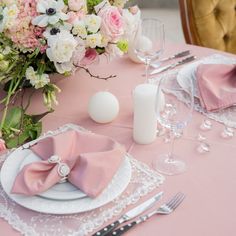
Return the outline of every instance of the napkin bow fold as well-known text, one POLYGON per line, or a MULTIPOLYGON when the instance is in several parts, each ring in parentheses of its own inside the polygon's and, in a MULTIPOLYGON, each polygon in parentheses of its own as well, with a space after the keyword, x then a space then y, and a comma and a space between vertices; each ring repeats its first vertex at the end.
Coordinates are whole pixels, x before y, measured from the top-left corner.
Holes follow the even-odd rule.
POLYGON ((30 148, 34 153, 42 159, 42 161, 32 163, 25 166, 23 168, 18 174, 12 188, 12 193, 22 194, 31 196, 38 194, 47 190, 55 184, 68 178, 69 182, 91 197, 96 197, 105 189, 119 168, 124 158, 125 152, 125 148, 110 138, 104 136, 86 132, 81 132, 73 130, 70 130, 54 136, 48 137, 39 141, 38 143, 30 148))

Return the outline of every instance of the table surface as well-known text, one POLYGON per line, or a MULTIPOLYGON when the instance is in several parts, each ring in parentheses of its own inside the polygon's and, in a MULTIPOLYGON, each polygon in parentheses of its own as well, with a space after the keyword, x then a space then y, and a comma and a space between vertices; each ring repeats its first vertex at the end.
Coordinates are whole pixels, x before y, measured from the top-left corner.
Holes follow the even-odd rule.
MULTIPOLYGON (((174 152, 182 158, 187 164, 188 169, 185 173, 174 176, 167 176, 164 184, 155 191, 163 190, 165 193, 161 204, 177 192, 181 191, 186 194, 186 198, 181 206, 173 213, 167 216, 155 216, 143 224, 138 226, 127 233, 126 236, 138 236, 155 235, 170 236, 174 235, 181 236, 208 236, 212 235, 217 236, 232 236, 236 235, 236 206, 235 202, 236 196, 236 137, 227 140, 220 137, 220 134, 224 128, 223 125, 213 121, 213 126, 212 130, 204 133, 210 145, 211 150, 208 154, 200 155, 196 150, 198 144, 197 139, 198 133, 203 132, 198 128, 204 119, 201 114, 194 112, 193 120, 186 129, 183 137, 175 142, 174 152)), ((91 71, 96 74, 103 75, 115 74, 118 76, 107 81, 90 78, 84 71, 78 71, 73 77, 58 80, 57 84, 62 90, 58 97, 59 103, 54 112, 43 119, 44 131, 56 129, 57 127, 67 123, 74 123, 100 134, 111 136, 124 145, 135 158, 148 164, 160 154, 168 150, 169 144, 164 143, 163 138, 159 137, 156 141, 149 145, 139 145, 134 143, 132 137, 132 91, 134 87, 144 81, 144 77, 141 76, 145 66, 131 62, 127 57, 121 59, 117 59, 110 63, 103 63, 91 67, 91 71), (87 108, 89 99, 94 93, 105 90, 109 91, 117 97, 120 103, 120 112, 118 117, 112 123, 102 125, 94 122, 88 117, 87 108)), ((166 47, 165 55, 172 55, 173 53, 188 49, 199 58, 221 52, 209 49, 184 44, 180 45, 170 44, 166 47)), ((15 236, 20 235, 9 224, 0 218, 0 235, 15 236)), ((42 104, 41 94, 39 93, 34 96, 29 112, 35 112, 39 113, 45 110, 42 104)), ((236 56, 228 54, 230 56, 236 56)))

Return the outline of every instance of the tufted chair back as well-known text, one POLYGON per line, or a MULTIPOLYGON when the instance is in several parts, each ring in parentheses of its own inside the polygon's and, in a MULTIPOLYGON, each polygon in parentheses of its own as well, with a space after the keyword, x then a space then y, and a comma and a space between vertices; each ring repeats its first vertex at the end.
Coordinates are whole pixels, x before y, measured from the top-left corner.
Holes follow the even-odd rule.
POLYGON ((236 0, 179 0, 180 12, 181 16, 182 26, 184 33, 185 39, 187 43, 216 49, 236 54, 236 0))

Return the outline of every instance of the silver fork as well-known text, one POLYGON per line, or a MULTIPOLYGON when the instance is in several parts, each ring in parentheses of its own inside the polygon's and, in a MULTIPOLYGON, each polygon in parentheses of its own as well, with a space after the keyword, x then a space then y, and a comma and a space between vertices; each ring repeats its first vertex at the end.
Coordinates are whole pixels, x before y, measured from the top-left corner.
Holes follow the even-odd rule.
POLYGON ((162 205, 157 209, 149 213, 139 217, 138 219, 117 229, 110 234, 108 235, 111 236, 118 236, 122 235, 129 230, 134 227, 134 226, 146 221, 154 215, 160 214, 163 215, 167 215, 171 213, 181 204, 185 197, 185 196, 183 193, 179 192, 166 203, 162 205))

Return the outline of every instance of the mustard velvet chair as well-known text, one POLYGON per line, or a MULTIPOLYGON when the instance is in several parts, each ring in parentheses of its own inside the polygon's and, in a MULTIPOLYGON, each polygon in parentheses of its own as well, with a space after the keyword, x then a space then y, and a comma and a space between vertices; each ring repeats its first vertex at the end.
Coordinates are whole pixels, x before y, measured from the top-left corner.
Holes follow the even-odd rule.
POLYGON ((179 4, 182 26, 186 42, 187 43, 220 50, 236 54, 236 0, 179 0, 179 4))

